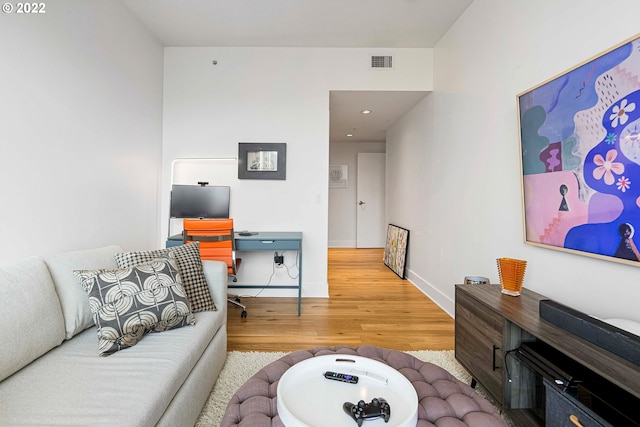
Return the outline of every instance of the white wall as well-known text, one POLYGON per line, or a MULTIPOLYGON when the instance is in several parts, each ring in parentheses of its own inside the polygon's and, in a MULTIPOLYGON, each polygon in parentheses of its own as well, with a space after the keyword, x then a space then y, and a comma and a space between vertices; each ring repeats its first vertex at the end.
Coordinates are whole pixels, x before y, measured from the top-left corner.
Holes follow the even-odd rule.
POLYGON ((0 265, 6 265, 28 256, 115 244, 131 249, 149 247, 157 242, 158 206, 157 192, 161 151, 162 101, 162 47, 130 15, 120 3, 94 0, 58 0, 46 3, 46 14, 38 15, 1 14, 0 19, 1 58, 0 65, 0 193, 2 197, 0 227, 3 243, 0 247, 0 265))
MULTIPOLYGON (((436 202, 437 195, 443 191, 448 191, 447 179, 434 172, 434 164, 448 161, 441 158, 442 144, 432 143, 431 135, 433 124, 433 94, 429 94, 407 113, 387 131, 386 182, 386 222, 409 229, 409 244, 405 268, 410 280, 420 288, 425 290, 424 281, 428 280, 432 275, 446 267, 441 265, 442 259, 427 252, 428 247, 441 248, 448 242, 434 241, 435 233, 443 233, 442 223, 433 222, 439 210, 445 217, 455 215, 448 206, 436 202)), ((428 295, 438 303, 442 298, 436 289, 429 289, 428 295)), ((460 238, 455 230, 450 230, 451 240, 460 238)))
POLYGON ((342 142, 330 144, 329 164, 334 165, 348 165, 348 188, 329 188, 329 218, 328 243, 329 247, 356 247, 357 187, 357 153, 384 153, 386 144, 382 142, 342 142))
MULTIPOLYGON (((283 142, 287 144, 286 181, 238 180, 232 186, 232 208, 236 229, 303 231, 303 296, 327 296, 329 121, 329 91, 337 90, 432 90, 432 49, 392 49, 396 66, 391 70, 369 70, 370 55, 376 53, 376 49, 230 48, 165 48, 165 59, 162 185, 161 235, 166 236, 171 164, 175 158, 237 158, 238 142, 283 142)), ((249 259, 241 268, 259 272, 266 277, 271 273, 273 254, 265 254, 259 262, 249 259)), ((248 280, 240 271, 239 284, 248 280)), ((296 291, 283 292, 292 296, 296 291)), ((273 295, 267 291, 261 295, 273 295)))
POLYGON ((640 298, 637 267, 525 245, 523 241, 516 95, 632 36, 638 31, 637 18, 640 13, 640 3, 635 0, 587 0, 579 2, 548 0, 475 0, 435 48, 434 91, 399 122, 389 134, 387 142, 389 184, 400 192, 388 198, 390 221, 410 228, 410 279, 453 314, 454 283, 461 283, 465 275, 483 275, 498 283, 496 257, 512 257, 528 260, 524 286, 593 315, 604 317, 625 317, 640 321, 637 303, 640 298), (394 203, 400 200, 410 200, 400 205, 394 203), (608 20, 615 14, 614 23, 608 20))

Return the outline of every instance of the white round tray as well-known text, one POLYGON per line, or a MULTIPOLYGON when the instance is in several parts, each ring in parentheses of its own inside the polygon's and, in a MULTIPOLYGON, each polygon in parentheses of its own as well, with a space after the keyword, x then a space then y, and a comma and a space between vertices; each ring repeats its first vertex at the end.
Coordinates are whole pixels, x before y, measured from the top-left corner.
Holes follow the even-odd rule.
POLYGON ((391 411, 389 422, 385 424, 384 419, 366 420, 362 427, 416 427, 418 400, 414 387, 401 373, 387 365, 365 357, 335 354, 309 358, 292 366, 282 375, 277 387, 277 409, 281 420, 286 427, 320 427, 324 426, 341 427, 357 427, 356 421, 343 410, 343 403, 348 402, 356 404, 360 400, 370 403, 373 398, 383 398, 389 403, 391 411), (358 384, 352 384, 326 379, 323 375, 326 370, 359 376, 358 384))

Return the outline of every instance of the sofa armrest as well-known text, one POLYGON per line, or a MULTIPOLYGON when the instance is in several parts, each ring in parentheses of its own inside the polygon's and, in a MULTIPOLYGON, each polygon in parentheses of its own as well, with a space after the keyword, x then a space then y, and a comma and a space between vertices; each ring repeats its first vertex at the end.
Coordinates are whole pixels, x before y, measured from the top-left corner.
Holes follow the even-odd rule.
POLYGON ((228 272, 226 263, 220 261, 206 260, 202 260, 203 270, 206 281, 209 287, 212 298, 217 309, 226 311, 227 303, 228 272))

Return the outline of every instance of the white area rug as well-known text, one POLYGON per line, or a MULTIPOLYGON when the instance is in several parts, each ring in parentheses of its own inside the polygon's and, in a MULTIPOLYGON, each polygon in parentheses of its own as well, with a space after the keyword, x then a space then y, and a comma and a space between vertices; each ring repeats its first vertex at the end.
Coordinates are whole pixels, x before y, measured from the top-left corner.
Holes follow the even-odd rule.
MULTIPOLYGON (((226 362, 210 396, 197 422, 195 427, 218 427, 224 414, 228 403, 233 395, 242 384, 265 366, 287 354, 283 352, 229 352, 226 362)), ((455 359, 453 350, 443 351, 431 351, 423 350, 406 352, 421 360, 433 363, 440 366, 462 381, 467 383, 471 382, 471 377, 455 359)))

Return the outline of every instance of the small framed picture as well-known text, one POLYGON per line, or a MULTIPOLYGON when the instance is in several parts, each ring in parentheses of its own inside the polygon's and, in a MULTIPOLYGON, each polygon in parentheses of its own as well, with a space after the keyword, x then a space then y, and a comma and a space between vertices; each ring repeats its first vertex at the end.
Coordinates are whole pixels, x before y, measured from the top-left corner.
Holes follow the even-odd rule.
POLYGON ((329 165, 329 188, 348 188, 348 165, 329 165))
POLYGON ((286 143, 239 143, 238 156, 238 179, 259 179, 282 180, 286 180, 286 143))

